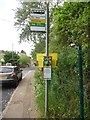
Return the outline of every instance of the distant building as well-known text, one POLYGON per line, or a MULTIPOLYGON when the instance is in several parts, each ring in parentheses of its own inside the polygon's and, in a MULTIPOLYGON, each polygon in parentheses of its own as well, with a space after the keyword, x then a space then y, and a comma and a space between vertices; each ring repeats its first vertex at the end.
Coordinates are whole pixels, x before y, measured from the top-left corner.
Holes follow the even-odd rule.
POLYGON ((6 52, 4 50, 0 50, 0 54, 4 54, 6 52))
POLYGON ((21 54, 25 54, 27 53, 23 50, 21 50, 21 54))

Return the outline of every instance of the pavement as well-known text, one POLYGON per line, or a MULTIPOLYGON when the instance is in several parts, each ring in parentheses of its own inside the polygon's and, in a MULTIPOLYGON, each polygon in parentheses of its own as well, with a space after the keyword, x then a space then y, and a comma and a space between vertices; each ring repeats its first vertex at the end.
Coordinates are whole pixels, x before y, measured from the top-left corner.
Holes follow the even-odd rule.
POLYGON ((8 103, 6 108, 3 112, 1 117, 4 118, 38 118, 38 115, 36 105, 34 93, 34 76, 33 78, 34 74, 34 70, 30 71, 28 73, 22 80, 14 92, 9 102, 8 103))

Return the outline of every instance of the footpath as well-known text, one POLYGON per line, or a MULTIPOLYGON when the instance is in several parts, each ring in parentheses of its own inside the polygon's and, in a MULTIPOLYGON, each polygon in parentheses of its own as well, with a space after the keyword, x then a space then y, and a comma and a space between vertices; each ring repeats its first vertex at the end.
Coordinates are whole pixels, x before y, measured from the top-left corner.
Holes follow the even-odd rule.
POLYGON ((34 90, 34 71, 29 71, 29 72, 22 80, 14 92, 10 100, 7 105, 6 109, 4 110, 2 114, 2 118, 38 118, 37 110, 35 101, 34 90))

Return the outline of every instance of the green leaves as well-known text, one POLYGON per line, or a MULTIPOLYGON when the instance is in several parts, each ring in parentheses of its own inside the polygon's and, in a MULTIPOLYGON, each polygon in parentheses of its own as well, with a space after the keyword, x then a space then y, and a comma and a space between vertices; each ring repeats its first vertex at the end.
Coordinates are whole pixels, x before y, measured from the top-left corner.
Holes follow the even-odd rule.
POLYGON ((9 63, 10 61, 10 63, 14 62, 18 62, 19 58, 19 55, 14 52, 6 51, 4 55, 4 57, 5 63, 9 63))
POLYGON ((54 18, 52 31, 51 35, 53 32, 53 37, 56 33, 57 37, 55 38, 59 40, 58 41, 60 40, 61 42, 65 41, 64 43, 68 44, 68 45, 72 42, 77 43, 77 44, 81 42, 85 41, 85 38, 87 34, 86 29, 87 23, 88 25, 87 16, 89 15, 88 13, 89 9, 87 8, 88 4, 89 3, 63 3, 65 4, 61 7, 60 7, 53 9, 54 18), (60 39, 59 39, 58 38, 59 35, 59 38, 62 38, 60 39))
POLYGON ((31 64, 30 63, 30 59, 27 55, 23 54, 21 56, 20 54, 19 62, 23 65, 31 64))

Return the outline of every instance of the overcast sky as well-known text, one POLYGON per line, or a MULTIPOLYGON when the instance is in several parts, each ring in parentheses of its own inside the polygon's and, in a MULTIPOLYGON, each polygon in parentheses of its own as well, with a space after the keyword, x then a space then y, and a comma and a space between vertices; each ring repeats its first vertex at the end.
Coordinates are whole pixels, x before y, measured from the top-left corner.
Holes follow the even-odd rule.
POLYGON ((31 49, 34 47, 31 47, 33 44, 30 45, 29 43, 25 42, 24 42, 20 44, 18 43, 19 39, 19 35, 16 28, 14 26, 14 14, 15 14, 13 10, 11 10, 17 8, 18 4, 19 3, 15 0, 0 0, 0 50, 7 50, 11 51, 13 47, 14 52, 15 51, 17 51, 21 52, 19 51, 24 50, 29 56, 31 49))

